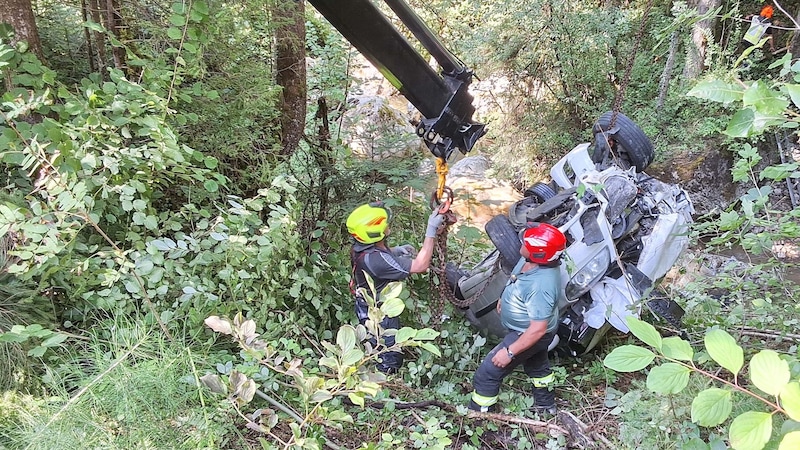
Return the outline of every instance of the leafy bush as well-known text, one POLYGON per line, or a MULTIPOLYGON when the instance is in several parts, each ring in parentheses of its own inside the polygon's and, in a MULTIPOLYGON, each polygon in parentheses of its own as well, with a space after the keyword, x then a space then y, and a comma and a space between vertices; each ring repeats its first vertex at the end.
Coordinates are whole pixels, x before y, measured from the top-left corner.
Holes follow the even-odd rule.
POLYGON ((647 387, 654 392, 664 395, 678 394, 686 388, 691 374, 696 373, 711 380, 714 385, 698 393, 692 402, 691 411, 691 421, 703 427, 717 427, 728 421, 736 405, 742 404, 739 396, 748 396, 767 408, 767 412, 752 410, 740 411, 728 426, 728 439, 733 449, 762 449, 769 442, 773 432, 773 417, 781 418, 786 417, 794 421, 794 425, 789 421, 787 429, 781 431, 780 449, 796 448, 800 443, 800 429, 795 425, 800 419, 800 362, 794 357, 769 350, 761 350, 750 359, 748 376, 756 389, 752 389, 739 378, 744 365, 744 351, 726 331, 714 328, 706 333, 704 341, 707 355, 733 376, 733 380, 716 370, 706 369, 695 362, 699 359, 688 342, 678 337, 662 338, 653 326, 630 316, 627 322, 633 334, 657 352, 637 345, 625 345, 616 348, 604 358, 604 364, 611 369, 621 372, 635 372, 645 368, 658 358, 662 363, 651 368, 647 377, 647 387))
MULTIPOLYGON (((367 363, 374 362, 386 351, 401 351, 405 348, 418 347, 439 356, 439 349, 429 342, 438 336, 438 332, 428 328, 418 330, 406 326, 398 330, 383 330, 380 325, 382 316, 395 317, 403 311, 405 305, 400 297, 402 284, 395 282, 389 284, 381 293, 382 304, 377 306, 375 287, 370 283, 372 293, 363 288, 361 293, 368 303, 369 317, 365 325, 343 325, 337 332, 335 344, 323 340, 324 356, 318 358, 300 347, 286 355, 278 349, 275 342, 260 339, 254 321, 244 319, 240 313, 232 320, 223 317, 211 316, 205 320, 206 325, 218 333, 232 336, 240 348, 242 361, 234 366, 221 366, 222 376, 210 372, 200 379, 212 392, 226 396, 228 404, 245 420, 248 428, 263 433, 283 445, 307 448, 322 448, 325 434, 324 428, 342 429, 343 423, 352 423, 353 419, 334 398, 345 395, 350 402, 363 408, 367 397, 373 398, 377 396, 385 376, 370 370, 367 363), (253 400, 257 393, 279 410, 259 409, 246 416, 241 409, 253 400), (281 435, 279 411, 294 419, 289 422, 290 436, 281 435), (395 335, 395 345, 385 346, 383 335, 395 335), (287 384, 296 389, 295 393, 287 393, 278 386, 287 384), (259 391, 255 380, 257 374, 267 393, 259 391), (369 335, 376 337, 374 344, 369 341, 369 335)), ((450 443, 446 433, 440 433, 434 430, 431 434, 438 440, 437 449, 450 443)), ((410 438, 418 440, 428 436, 412 433, 410 438)))

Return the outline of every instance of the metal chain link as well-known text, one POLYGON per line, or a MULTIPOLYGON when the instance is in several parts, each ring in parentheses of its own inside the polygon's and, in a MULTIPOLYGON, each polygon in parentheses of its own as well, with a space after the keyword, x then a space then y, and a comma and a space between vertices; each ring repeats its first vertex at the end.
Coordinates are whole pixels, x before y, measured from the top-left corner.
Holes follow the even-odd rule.
POLYGON ((432 313, 432 318, 436 326, 441 325, 445 303, 445 299, 460 309, 466 309, 476 301, 481 296, 498 272, 498 270, 493 270, 490 276, 476 293, 467 299, 459 299, 455 294, 455 286, 450 288, 447 282, 447 240, 450 223, 445 221, 445 225, 442 230, 437 236, 435 247, 435 251, 432 260, 431 269, 432 275, 429 279, 430 292, 439 291, 439 297, 434 304, 434 309, 432 313), (435 275, 437 280, 433 280, 435 275))

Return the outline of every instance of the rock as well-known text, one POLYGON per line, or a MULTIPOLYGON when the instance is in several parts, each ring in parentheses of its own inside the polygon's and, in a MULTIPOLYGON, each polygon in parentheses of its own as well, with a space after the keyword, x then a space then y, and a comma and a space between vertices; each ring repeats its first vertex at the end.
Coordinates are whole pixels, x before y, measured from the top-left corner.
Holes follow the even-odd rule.
POLYGON ((469 177, 477 179, 484 179, 486 170, 490 167, 490 162, 488 158, 482 155, 475 156, 467 156, 458 161, 449 168, 449 175, 455 177, 469 177))
POLYGON ((455 201, 451 207, 459 218, 460 223, 477 227, 483 230, 485 223, 497 215, 506 214, 513 203, 522 198, 522 195, 507 182, 491 179, 478 178, 469 176, 448 178, 448 185, 454 190, 455 201))
POLYGON ((385 97, 364 95, 352 97, 349 101, 349 109, 345 112, 343 129, 347 132, 345 139, 354 153, 363 157, 376 161, 394 157, 407 157, 427 150, 421 139, 415 135, 414 127, 410 124, 407 113, 398 109, 385 97))
POLYGON ((736 188, 732 181, 731 169, 732 163, 730 155, 714 149, 706 149, 700 153, 688 153, 675 155, 663 162, 655 163, 646 170, 647 173, 664 182, 677 184, 686 189, 693 203, 697 215, 701 216, 713 212, 718 212, 724 210, 737 198, 736 188))

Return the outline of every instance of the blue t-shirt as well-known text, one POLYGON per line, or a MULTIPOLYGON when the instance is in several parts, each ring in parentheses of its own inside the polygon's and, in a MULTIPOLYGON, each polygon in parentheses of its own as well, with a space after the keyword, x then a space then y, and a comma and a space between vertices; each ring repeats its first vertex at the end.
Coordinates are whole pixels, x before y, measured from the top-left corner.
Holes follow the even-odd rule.
POLYGON ((559 293, 561 286, 560 280, 561 272, 559 266, 551 267, 539 266, 524 273, 520 273, 525 260, 521 258, 514 268, 511 276, 501 296, 501 322, 508 329, 520 332, 524 332, 530 325, 530 321, 548 321, 547 332, 552 332, 556 330, 558 325, 558 312, 557 312, 559 293))

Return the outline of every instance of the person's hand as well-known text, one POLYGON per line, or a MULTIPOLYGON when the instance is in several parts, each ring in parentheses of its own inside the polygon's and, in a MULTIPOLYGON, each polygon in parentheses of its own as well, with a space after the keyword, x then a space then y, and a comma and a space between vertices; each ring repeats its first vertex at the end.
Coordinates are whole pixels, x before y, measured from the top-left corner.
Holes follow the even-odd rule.
POLYGON ((412 258, 416 256, 417 252, 414 246, 407 244, 406 244, 391 248, 393 254, 397 256, 406 256, 412 258))
POLYGON ((436 237, 438 229, 441 226, 445 219, 443 215, 439 214, 438 210, 434 210, 430 216, 427 223, 427 227, 425 235, 426 238, 432 238, 436 237))
POLYGON ((501 368, 505 368, 511 362, 511 358, 509 357, 507 352, 505 348, 503 348, 495 354, 492 358, 492 362, 496 367, 501 368))

